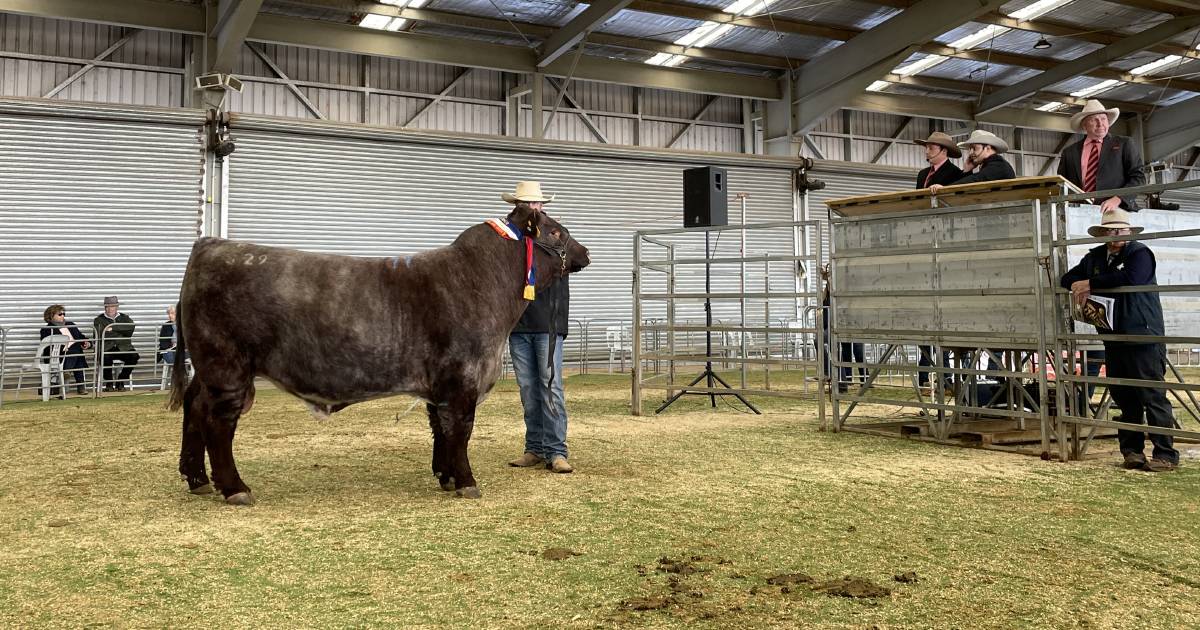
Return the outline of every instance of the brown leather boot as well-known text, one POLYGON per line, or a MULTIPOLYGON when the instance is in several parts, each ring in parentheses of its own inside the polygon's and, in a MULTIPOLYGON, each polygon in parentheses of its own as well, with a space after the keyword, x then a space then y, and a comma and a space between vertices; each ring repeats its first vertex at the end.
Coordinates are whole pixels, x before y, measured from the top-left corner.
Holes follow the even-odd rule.
POLYGON ((561 456, 555 456, 549 464, 546 465, 547 469, 555 473, 570 473, 574 470, 565 457, 561 456))
POLYGON ((519 458, 509 462, 509 465, 513 467, 530 467, 542 464, 545 460, 539 455, 530 452, 526 452, 519 458))
POLYGON ((1131 470, 1135 470, 1144 469, 1147 462, 1146 457, 1141 453, 1131 453, 1133 452, 1124 454, 1124 458, 1122 466, 1124 469, 1131 470))
POLYGON ((1151 472, 1168 472, 1176 470, 1177 464, 1163 459, 1153 458, 1145 462, 1144 470, 1151 472))

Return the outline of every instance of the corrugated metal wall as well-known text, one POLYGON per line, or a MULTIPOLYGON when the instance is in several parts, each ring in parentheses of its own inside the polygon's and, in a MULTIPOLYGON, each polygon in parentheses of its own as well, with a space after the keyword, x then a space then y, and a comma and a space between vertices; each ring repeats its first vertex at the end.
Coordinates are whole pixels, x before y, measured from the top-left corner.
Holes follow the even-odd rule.
MULTIPOLYGON (((432 140, 416 134, 339 130, 312 124, 290 129, 278 121, 245 117, 234 121, 239 147, 230 164, 229 237, 314 251, 367 256, 392 256, 449 244, 462 230, 489 217, 502 216, 511 208, 498 197, 521 179, 534 179, 559 196, 549 208, 592 251, 593 265, 572 280, 572 315, 574 319, 629 320, 631 316, 632 242, 634 230, 682 225, 682 169, 723 160, 720 156, 669 159, 646 152, 593 150, 590 154, 568 146, 557 148, 476 138, 465 147, 462 140, 432 140)), ((751 221, 789 221, 793 213, 789 161, 761 162, 742 160, 728 165, 731 192, 749 192, 748 214, 751 221)), ((790 254, 790 234, 751 238, 750 250, 790 254)), ((692 252, 703 251, 703 239, 692 237, 692 252)), ((728 235, 721 245, 722 255, 731 255, 730 243, 728 235)), ((731 194, 731 220, 737 220, 739 210, 731 194)))
POLYGON ((0 12, 0 95, 43 98, 83 66, 79 64, 31 58, 37 56, 91 60, 129 34, 129 41, 105 59, 111 62, 141 66, 145 68, 93 68, 50 97, 64 100, 178 107, 182 105, 182 77, 183 37, 179 34, 157 31, 139 31, 106 25, 36 18, 0 12))
MULTIPOLYGON (((199 116, 178 114, 174 123, 70 118, 42 115, 0 102, 0 221, 0 327, 39 325, 43 310, 53 302, 66 305, 69 319, 86 326, 102 309, 102 296, 119 295, 123 311, 146 325, 164 320, 163 309, 177 298, 178 286, 197 228, 200 193, 200 148, 196 136, 199 116)), ((8 355, 29 362, 38 331, 22 327, 9 336, 8 355)))

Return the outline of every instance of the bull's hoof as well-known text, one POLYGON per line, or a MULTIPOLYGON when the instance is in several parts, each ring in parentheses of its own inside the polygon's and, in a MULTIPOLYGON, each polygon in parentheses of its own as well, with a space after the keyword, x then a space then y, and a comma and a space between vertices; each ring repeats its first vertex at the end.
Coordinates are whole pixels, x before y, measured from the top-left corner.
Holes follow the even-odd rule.
POLYGON ((197 487, 189 489, 189 493, 195 495, 206 495, 211 494, 215 491, 211 484, 204 484, 197 487))
POLYGON ((474 499, 478 499, 482 497, 481 491, 475 486, 469 486, 456 490, 456 496, 464 498, 474 499))
POLYGON ((255 504, 255 500, 253 496, 250 492, 239 492, 225 498, 225 503, 232 505, 236 505, 251 506, 255 504))
POLYGON ((452 478, 450 480, 439 483, 441 490, 446 491, 451 491, 455 490, 455 485, 452 478))

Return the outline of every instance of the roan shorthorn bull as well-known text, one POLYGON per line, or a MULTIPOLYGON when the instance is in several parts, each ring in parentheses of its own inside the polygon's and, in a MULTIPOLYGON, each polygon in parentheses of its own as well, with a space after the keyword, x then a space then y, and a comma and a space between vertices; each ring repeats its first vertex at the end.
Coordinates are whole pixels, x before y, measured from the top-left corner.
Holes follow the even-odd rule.
POLYGON ((443 489, 471 499, 480 497, 467 454, 476 407, 499 379, 504 344, 528 303, 524 296, 530 260, 534 265, 538 291, 590 262, 588 250, 572 238, 565 228, 541 212, 520 206, 507 216, 507 226, 482 223, 465 230, 451 245, 405 258, 362 258, 317 254, 211 238, 200 239, 193 247, 181 288, 171 408, 184 410, 179 470, 193 494, 212 493, 214 484, 230 504, 253 504, 254 497, 237 472, 231 447, 238 420, 254 403, 254 378, 261 375, 305 402, 316 417, 325 417, 354 403, 405 393, 425 399, 433 436, 432 468, 443 489), (190 353, 195 376, 187 383, 184 353, 190 353), (205 450, 212 466, 212 484, 205 470, 205 450))

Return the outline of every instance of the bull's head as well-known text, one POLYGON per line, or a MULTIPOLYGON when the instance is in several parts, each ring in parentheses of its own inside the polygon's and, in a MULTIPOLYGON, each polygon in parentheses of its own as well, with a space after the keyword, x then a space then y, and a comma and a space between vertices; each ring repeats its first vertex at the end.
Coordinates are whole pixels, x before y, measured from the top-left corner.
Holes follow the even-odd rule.
POLYGON ((553 255, 558 262, 555 275, 559 276, 578 271, 590 264, 590 255, 588 249, 574 239, 566 228, 540 210, 534 209, 519 203, 508 216, 508 220, 521 228, 526 235, 533 237, 539 248, 553 255))

